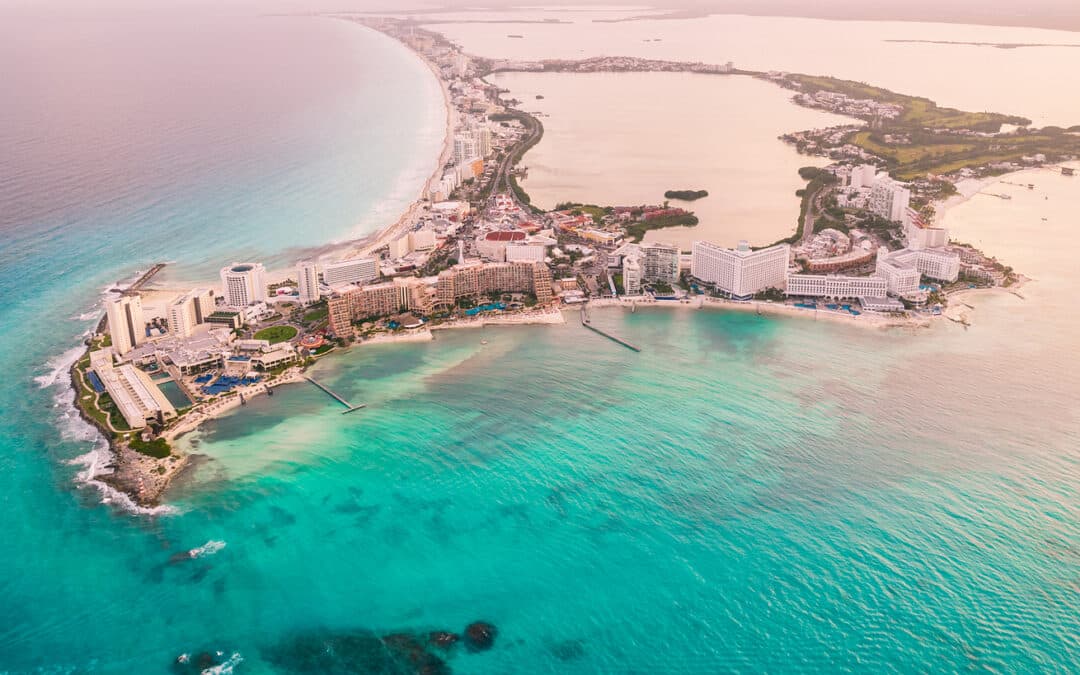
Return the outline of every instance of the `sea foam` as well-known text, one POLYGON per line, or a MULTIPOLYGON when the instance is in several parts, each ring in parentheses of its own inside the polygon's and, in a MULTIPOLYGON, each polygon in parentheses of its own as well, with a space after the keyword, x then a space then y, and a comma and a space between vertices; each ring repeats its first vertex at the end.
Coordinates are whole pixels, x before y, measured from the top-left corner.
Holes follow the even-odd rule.
POLYGON ((192 549, 188 552, 191 558, 195 559, 209 556, 214 554, 225 548, 226 542, 218 540, 212 540, 199 547, 192 549))

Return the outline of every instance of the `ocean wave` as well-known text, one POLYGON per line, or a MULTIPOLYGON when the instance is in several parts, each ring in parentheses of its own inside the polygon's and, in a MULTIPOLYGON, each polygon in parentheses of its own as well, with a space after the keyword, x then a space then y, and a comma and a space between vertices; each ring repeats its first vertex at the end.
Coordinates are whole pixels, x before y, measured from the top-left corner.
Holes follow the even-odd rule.
POLYGON ((209 556, 218 552, 226 547, 226 542, 218 540, 212 540, 201 546, 188 551, 189 556, 193 559, 209 556))
POLYGON ((58 387, 53 399, 54 417, 56 426, 63 440, 91 444, 90 450, 68 461, 67 465, 84 467, 76 475, 74 481, 78 486, 87 486, 99 491, 102 504, 115 506, 132 513, 142 515, 165 515, 177 513, 177 508, 170 506, 144 507, 139 505, 128 495, 101 481, 99 477, 111 474, 113 470, 109 467, 113 458, 108 442, 98 429, 84 420, 76 407, 75 400, 76 393, 71 385, 70 369, 81 357, 85 349, 82 345, 72 348, 46 362, 49 373, 33 378, 41 388, 58 387))
MULTIPOLYGON (((239 652, 234 652, 228 658, 223 660, 218 664, 204 668, 199 671, 201 675, 228 675, 234 672, 235 667, 244 660, 239 652)), ((189 653, 183 653, 177 657, 175 663, 179 666, 183 666, 192 665, 192 655, 189 653)), ((226 654, 222 651, 216 651, 214 654, 214 660, 221 660, 226 654)), ((205 654, 201 656, 210 659, 210 654, 205 654)))
MULTIPOLYGON (((98 434, 97 445, 88 452, 68 461, 69 465, 82 466, 83 470, 76 473, 75 484, 97 489, 101 496, 101 504, 114 506, 132 514, 153 516, 172 515, 181 512, 176 507, 169 505, 161 505, 153 507, 140 506, 129 495, 114 488, 99 478, 111 474, 112 470, 109 466, 113 458, 107 441, 98 434)), ((96 435, 97 430, 86 424, 96 435)))
MULTIPOLYGON (((234 672, 235 667, 244 660, 239 652, 234 652, 225 661, 218 665, 201 670, 201 675, 228 675, 234 672)), ((218 656, 223 656, 224 653, 218 652, 218 656)))
POLYGON ((72 348, 46 361, 45 367, 51 370, 47 373, 33 378, 40 388, 47 388, 58 383, 70 384, 69 370, 81 357, 85 348, 81 345, 72 348))

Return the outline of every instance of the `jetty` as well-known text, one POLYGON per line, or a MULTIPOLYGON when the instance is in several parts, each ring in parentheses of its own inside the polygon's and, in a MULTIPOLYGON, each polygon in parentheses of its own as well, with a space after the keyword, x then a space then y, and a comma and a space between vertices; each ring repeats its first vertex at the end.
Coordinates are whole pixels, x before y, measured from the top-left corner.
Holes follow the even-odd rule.
POLYGON ((326 393, 334 399, 346 407, 346 410, 341 413, 343 414, 347 414, 366 407, 366 404, 353 405, 347 400, 323 384, 313 378, 308 376, 304 376, 304 379, 311 383, 326 393))
POLYGON ((613 334, 596 327, 592 325, 587 313, 586 307, 583 304, 581 312, 581 324, 585 327, 635 352, 641 352, 641 349, 635 345, 613 334))

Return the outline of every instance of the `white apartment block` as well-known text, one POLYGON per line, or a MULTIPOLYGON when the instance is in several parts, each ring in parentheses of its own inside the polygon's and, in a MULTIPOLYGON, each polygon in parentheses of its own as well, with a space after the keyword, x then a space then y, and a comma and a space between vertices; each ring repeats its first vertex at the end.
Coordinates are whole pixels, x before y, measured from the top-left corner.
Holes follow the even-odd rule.
POLYGON ((698 241, 693 244, 691 258, 691 275, 703 282, 716 285, 717 289, 736 299, 749 299, 755 294, 770 288, 782 288, 786 281, 791 249, 786 243, 754 251, 746 241, 740 241, 736 249, 728 249, 709 242, 698 241))
POLYGON ((871 186, 874 182, 875 177, 878 169, 872 164, 865 164, 859 166, 853 167, 850 174, 849 183, 851 188, 857 189, 871 186))
POLYGON ((136 346, 143 343, 146 339, 145 321, 143 315, 141 297, 135 296, 123 296, 110 300, 106 304, 107 321, 113 347, 116 353, 122 356, 129 352, 136 346))
POLYGON ((633 296, 640 295, 642 290, 643 274, 643 257, 640 253, 632 252, 622 258, 623 289, 625 295, 633 296))
POLYGON ((314 261, 301 261, 297 267, 297 279, 299 300, 301 304, 306 305, 316 302, 321 298, 321 293, 319 281, 320 266, 314 261))
POLYGON ((409 235, 411 242, 411 248, 415 251, 430 251, 434 249, 436 245, 436 238, 435 231, 429 227, 424 227, 410 232, 409 235))
POLYGON ((265 267, 260 263, 238 263, 234 263, 221 269, 220 274, 226 305, 235 308, 240 308, 256 302, 262 302, 266 300, 266 290, 265 267))
POLYGON ((887 283, 885 279, 877 276, 863 277, 832 275, 788 274, 786 294, 792 296, 819 297, 839 299, 869 297, 881 297, 886 295, 887 283))
POLYGON ((944 247, 948 244, 949 238, 948 230, 940 227, 921 226, 914 219, 910 219, 905 225, 905 235, 908 248, 915 250, 944 247))
POLYGON ((924 276, 937 281, 948 282, 956 281, 959 275, 961 261, 957 254, 940 248, 913 250, 907 248, 889 252, 882 247, 878 253, 876 273, 887 279, 889 294, 904 297, 918 293, 920 280, 924 276))
POLYGON ((648 281, 661 281, 669 283, 677 283, 680 275, 680 250, 674 246, 653 242, 639 245, 643 258, 643 278, 648 281))
POLYGON ((453 155, 454 161, 458 166, 463 166, 480 156, 480 152, 475 139, 471 134, 463 133, 455 136, 454 141, 453 155))
POLYGON ((921 276, 916 266, 913 252, 903 250, 890 253, 885 247, 880 247, 878 253, 875 270, 875 274, 886 280, 888 295, 903 297, 912 297, 918 292, 921 276))
POLYGON ((958 254, 939 248, 917 250, 916 266, 922 275, 934 280, 951 283, 957 280, 959 276, 961 261, 958 254))
POLYGON ((354 258, 326 264, 322 266, 322 276, 326 285, 332 287, 348 284, 364 284, 379 277, 378 263, 375 258, 354 258))
POLYGON ((883 174, 873 183, 868 203, 869 210, 876 215, 891 221, 904 222, 910 199, 910 190, 904 185, 883 174))

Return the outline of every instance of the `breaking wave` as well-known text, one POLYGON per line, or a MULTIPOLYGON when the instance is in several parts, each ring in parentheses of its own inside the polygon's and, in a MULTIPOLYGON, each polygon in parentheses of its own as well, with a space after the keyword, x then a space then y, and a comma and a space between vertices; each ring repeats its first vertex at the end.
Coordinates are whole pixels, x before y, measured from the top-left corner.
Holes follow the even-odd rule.
POLYGON ((226 542, 218 540, 212 540, 199 547, 192 549, 188 552, 191 558, 195 559, 212 555, 225 548, 226 542))

